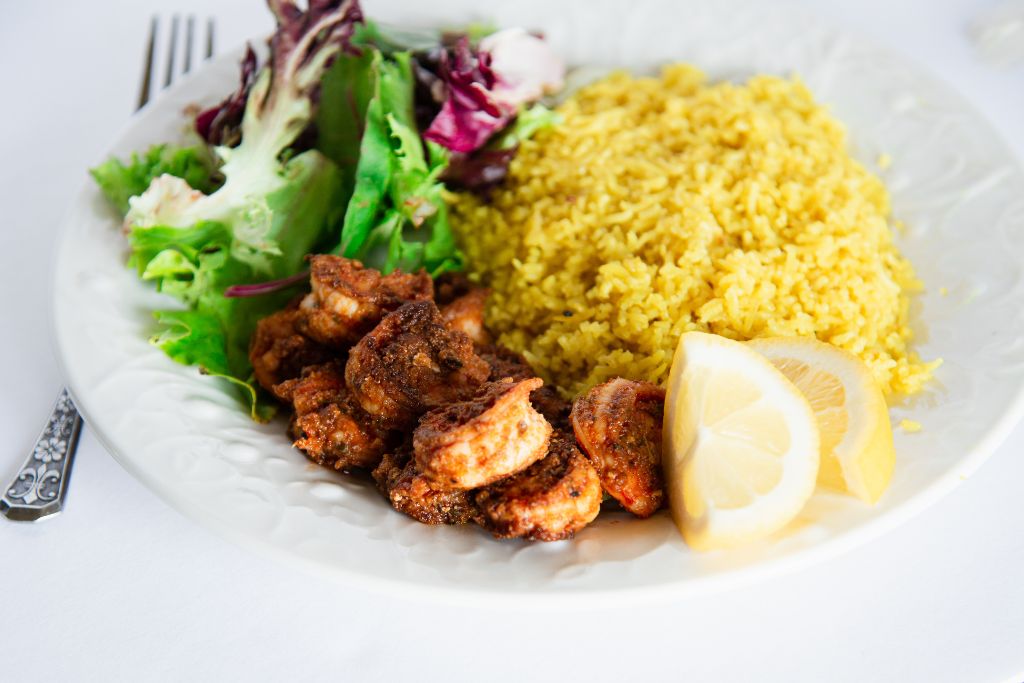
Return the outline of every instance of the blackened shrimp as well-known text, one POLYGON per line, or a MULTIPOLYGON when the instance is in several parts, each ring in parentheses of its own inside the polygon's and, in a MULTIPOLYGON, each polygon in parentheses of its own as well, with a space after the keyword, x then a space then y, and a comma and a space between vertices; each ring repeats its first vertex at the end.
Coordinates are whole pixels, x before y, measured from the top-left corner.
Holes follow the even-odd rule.
POLYGON ((462 333, 448 329, 432 300, 406 304, 389 314, 350 351, 345 373, 347 384, 364 410, 390 428, 410 429, 421 415, 430 409, 471 396, 486 381, 489 371, 487 364, 475 354, 471 340, 462 333))
POLYGON ((286 380, 298 377, 304 367, 324 362, 338 354, 301 333, 298 328, 299 322, 303 315, 301 311, 291 308, 277 312, 258 321, 256 328, 250 340, 249 355, 256 380, 265 390, 272 391, 274 386, 286 380))
MULTIPOLYGON (((537 376, 523 356, 501 345, 486 345, 478 348, 478 353, 490 367, 489 380, 494 381, 507 377, 519 380, 537 376)), ((554 387, 545 384, 531 393, 531 403, 553 426, 568 429, 571 403, 562 398, 554 387)))
POLYGON ((424 271, 410 274, 396 271, 385 276, 376 270, 364 267, 360 262, 333 255, 317 255, 312 257, 310 279, 312 290, 302 301, 301 309, 305 314, 301 329, 305 334, 322 343, 335 346, 349 345, 357 341, 368 332, 388 313, 408 302, 430 300, 433 296, 433 281, 424 271))
POLYGON ((490 344, 491 338, 484 325, 484 314, 486 300, 491 290, 480 288, 473 288, 461 296, 444 305, 440 309, 443 318, 450 328, 464 333, 476 344, 490 344))
POLYGON ((599 385, 577 399, 572 409, 571 420, 576 438, 599 474, 604 489, 629 511, 640 517, 649 517, 662 506, 664 499, 662 467, 662 427, 665 392, 653 384, 616 378, 599 385))
POLYGON ((517 380, 530 378, 536 375, 523 356, 501 345, 483 345, 478 347, 477 351, 480 356, 489 365, 489 380, 494 381, 507 377, 517 380))
POLYGON ((414 455, 417 464, 424 475, 442 487, 457 489, 470 489, 489 484, 526 468, 545 454, 552 428, 530 403, 530 393, 542 385, 541 378, 531 378, 518 381, 506 378, 486 385, 473 397, 434 409, 423 416, 413 435, 414 455))
POLYGON ((591 522, 599 514, 602 495, 600 481, 594 468, 577 448, 571 436, 556 431, 551 439, 547 455, 524 471, 477 491, 474 498, 478 510, 476 521, 498 538, 522 538, 531 540, 554 541, 568 538, 591 522))
POLYGON ((374 468, 395 438, 386 429, 380 428, 352 397, 345 384, 342 366, 338 363, 328 363, 323 365, 307 367, 299 378, 286 381, 275 388, 278 395, 293 404, 295 412, 290 425, 295 447, 304 452, 312 462, 337 470, 347 470, 351 468, 374 468))
POLYGON ((435 294, 434 299, 438 306, 442 307, 463 296, 472 290, 477 287, 467 276, 461 273, 453 272, 447 272, 438 276, 434 281, 434 288, 435 294))
POLYGON ((472 521, 475 509, 470 492, 441 489, 422 475, 411 455, 411 448, 407 445, 391 453, 386 454, 373 472, 373 476, 381 492, 390 502, 395 509, 424 524, 464 524, 472 521))

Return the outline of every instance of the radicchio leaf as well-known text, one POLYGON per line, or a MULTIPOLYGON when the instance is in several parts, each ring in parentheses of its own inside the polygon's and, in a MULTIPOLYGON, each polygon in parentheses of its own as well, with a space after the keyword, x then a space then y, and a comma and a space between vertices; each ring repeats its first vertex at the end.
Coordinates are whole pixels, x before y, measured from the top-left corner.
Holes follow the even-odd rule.
POLYGON ((562 60, 540 35, 534 34, 517 27, 503 30, 485 37, 480 41, 479 49, 490 55, 490 66, 495 75, 497 81, 492 89, 494 99, 511 108, 540 99, 544 94, 560 90, 564 83, 565 67, 562 60))
POLYGON ((541 130, 559 124, 562 119, 559 114, 538 103, 520 111, 513 122, 496 135, 483 147, 469 154, 453 153, 449 154, 449 163, 441 177, 444 182, 453 188, 467 190, 486 196, 493 187, 503 182, 508 173, 508 167, 515 156, 520 144, 541 130))
MULTIPOLYGON (((315 59, 328 59, 327 67, 334 53, 321 47, 338 42, 345 53, 358 55, 360 50, 350 42, 356 26, 363 21, 362 11, 357 0, 342 3, 337 0, 311 0, 308 10, 304 12, 289 0, 269 0, 270 7, 278 22, 278 28, 270 40, 272 59, 271 72, 273 80, 279 74, 291 74, 315 59), (337 15, 340 4, 343 13, 337 15)), ((240 142, 242 121, 249 95, 259 73, 257 56, 248 44, 241 64, 240 87, 222 102, 199 113, 194 123, 198 134, 210 145, 234 147, 240 142)), ((299 148, 309 147, 316 134, 311 134, 299 148)), ((314 89, 309 98, 315 103, 319 93, 314 89)), ((274 97, 277 89, 271 82, 270 97, 274 97)))
POLYGON ((264 295, 284 290, 304 282, 308 279, 310 271, 308 269, 294 275, 279 279, 265 282, 228 286, 224 292, 224 296, 230 298, 240 298, 264 295))
POLYGON ((245 54, 241 63, 240 87, 220 103, 201 112, 196 117, 195 126, 198 133, 208 144, 215 145, 236 146, 240 141, 241 136, 240 129, 247 99, 257 73, 257 58, 251 46, 247 45, 245 54))
POLYGON ((436 58, 437 69, 430 68, 435 56, 430 52, 418 63, 416 72, 419 98, 428 107, 442 97, 440 108, 422 136, 456 153, 470 153, 480 148, 496 133, 508 124, 522 105, 535 101, 545 94, 561 88, 564 78, 564 64, 541 38, 516 27, 484 37, 476 50, 472 48, 468 37, 463 36, 450 46, 442 48, 436 58))
POLYGON ((486 52, 475 52, 471 49, 468 38, 462 36, 452 50, 441 52, 438 75, 446 85, 446 97, 441 109, 423 135, 425 139, 441 145, 454 152, 469 153, 480 147, 498 130, 509 122, 516 110, 498 104, 491 91, 497 81, 490 67, 490 55, 486 52))
POLYGON ((438 114, 447 96, 447 86, 439 74, 440 70, 440 63, 445 50, 441 47, 436 47, 431 50, 414 54, 411 61, 415 84, 414 95, 415 118, 418 129, 425 131, 438 114))
POLYGON ((453 188, 479 192, 483 192, 502 182, 508 174, 508 167, 517 152, 517 147, 500 149, 481 149, 470 154, 452 153, 447 167, 441 177, 445 184, 453 188))
MULTIPOLYGON (((310 0, 306 12, 289 0, 269 0, 268 5, 278 21, 278 29, 270 39, 271 53, 273 57, 272 74, 286 74, 294 72, 320 55, 325 44, 340 43, 342 51, 358 56, 361 51, 351 41, 356 26, 365 20, 358 0, 310 0), (297 59, 301 60, 298 65, 293 62, 297 59)), ((323 69, 330 65, 324 64, 323 69)))

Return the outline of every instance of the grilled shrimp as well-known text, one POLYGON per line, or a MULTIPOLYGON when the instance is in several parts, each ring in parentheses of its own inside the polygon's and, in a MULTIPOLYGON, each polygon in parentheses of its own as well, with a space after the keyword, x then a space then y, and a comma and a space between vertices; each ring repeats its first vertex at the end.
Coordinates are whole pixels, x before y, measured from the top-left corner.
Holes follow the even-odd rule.
POLYGON ((274 386, 286 380, 298 377, 305 366, 323 363, 337 354, 304 335, 297 329, 299 321, 303 316, 302 312, 293 308, 277 312, 258 321, 256 328, 250 340, 249 357, 253 367, 255 378, 264 389, 273 391, 274 386))
POLYGON ((478 509, 476 521, 498 538, 522 538, 533 540, 554 541, 568 538, 588 524, 598 515, 602 498, 601 485, 595 469, 576 447, 572 437, 556 431, 551 438, 547 455, 524 471, 477 491, 473 499, 478 509))
POLYGON ((599 385, 577 399, 572 409, 571 420, 576 438, 599 474, 603 488, 629 511, 640 517, 648 517, 660 508, 664 500, 662 465, 662 427, 665 392, 653 384, 616 378, 599 385))
MULTIPOLYGON (((489 381, 496 381, 505 377, 510 377, 516 380, 527 379, 536 375, 523 356, 501 345, 487 345, 479 347, 477 351, 480 356, 490 366, 489 381)), ((568 419, 571 407, 571 403, 561 398, 556 389, 549 385, 545 385, 533 391, 531 395, 531 402, 535 409, 539 412, 555 427, 568 429, 569 425, 568 419)))
POLYGON ((446 488, 471 489, 491 483, 526 468, 545 454, 552 428, 530 404, 530 393, 542 385, 540 377, 516 381, 506 378, 486 385, 470 399, 445 405, 424 414, 413 435, 414 456, 418 467, 428 479, 446 488))
POLYGON ((486 300, 491 290, 480 288, 473 288, 461 296, 442 306, 440 310, 443 318, 450 328, 465 333, 475 344, 489 344, 491 340, 490 336, 484 326, 484 312, 486 300))
POLYGON ((435 294, 434 299, 438 306, 442 307, 461 297, 477 287, 467 276, 461 273, 453 272, 447 272, 438 276, 434 281, 434 290, 435 294))
POLYGON ((433 301, 422 301, 404 305, 388 315, 350 351, 345 373, 348 386, 364 410, 392 429, 410 429, 422 414, 433 408, 471 396, 488 378, 488 365, 474 353, 472 342, 461 332, 448 330, 433 301))
POLYGON ((405 445, 393 452, 386 454, 372 474, 381 492, 391 503, 395 509, 424 524, 464 524, 472 521, 475 509, 469 491, 446 490, 438 488, 419 472, 409 446, 405 445))
POLYGON ((376 425, 352 397, 345 384, 342 366, 335 362, 306 368, 299 378, 286 381, 275 388, 278 395, 293 404, 295 410, 290 429, 296 447, 315 463, 337 470, 346 470, 352 468, 372 468, 376 466, 395 437, 376 425))
POLYGON ((302 300, 301 309, 305 314, 301 327, 302 332, 321 343, 337 346, 349 345, 357 341, 368 332, 388 313, 408 302, 430 300, 433 296, 433 281, 424 271, 411 274, 396 271, 386 276, 376 270, 364 267, 360 262, 333 255, 316 255, 311 258, 311 292, 302 300))
POLYGON ((532 369, 523 356, 501 345, 482 345, 477 348, 477 352, 480 356, 489 365, 489 380, 496 381, 506 377, 510 377, 516 380, 525 379, 536 376, 532 369))

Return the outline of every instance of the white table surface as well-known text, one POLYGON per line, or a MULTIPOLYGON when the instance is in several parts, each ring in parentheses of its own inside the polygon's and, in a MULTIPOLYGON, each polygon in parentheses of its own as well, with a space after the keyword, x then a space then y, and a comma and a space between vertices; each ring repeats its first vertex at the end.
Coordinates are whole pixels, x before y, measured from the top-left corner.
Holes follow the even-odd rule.
MULTIPOLYGON (((1024 681, 1024 426, 1019 426, 982 469, 940 503, 894 532, 846 556, 772 581, 705 598, 634 608, 594 602, 594 611, 535 614, 410 602, 359 590, 285 567, 232 546, 172 510, 122 470, 85 430, 64 515, 37 526, 0 521, 0 680, 238 680, 642 680, 647 677, 708 681, 1024 681)), ((0 432, 5 446, 0 471, 5 481, 31 446, 62 382, 47 337, 49 257, 66 200, 133 109, 147 21, 152 12, 192 11, 217 17, 221 51, 270 26, 269 15, 256 0, 112 0, 90 3, 61 0, 44 3, 4 2, 0 27, 0 210, 0 276, 6 301, 1 340, 0 432)), ((978 58, 965 28, 990 2, 863 0, 815 3, 816 12, 846 28, 868 35, 922 63, 973 101, 1024 157, 1024 64, 1000 69, 978 58)))

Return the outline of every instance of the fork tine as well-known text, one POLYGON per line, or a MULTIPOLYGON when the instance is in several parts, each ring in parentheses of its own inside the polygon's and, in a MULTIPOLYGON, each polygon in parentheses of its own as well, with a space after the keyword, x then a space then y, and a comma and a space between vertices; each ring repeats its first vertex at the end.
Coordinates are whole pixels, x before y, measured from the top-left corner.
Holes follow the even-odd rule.
POLYGON ((205 59, 208 60, 212 58, 215 50, 215 28, 214 19, 211 17, 207 19, 207 28, 205 52, 205 59))
POLYGON ((194 38, 195 16, 191 14, 187 16, 186 27, 185 50, 184 59, 183 74, 189 74, 191 67, 192 55, 194 38))
POLYGON ((171 32, 169 42, 164 84, 165 88, 171 85, 174 75, 174 66, 178 32, 179 24, 179 15, 173 15, 172 19, 171 32))
POLYGON ((141 109, 150 99, 151 86, 152 80, 154 63, 156 35, 158 30, 158 16, 154 15, 151 19, 150 28, 146 49, 144 62, 142 79, 137 109, 141 109))

